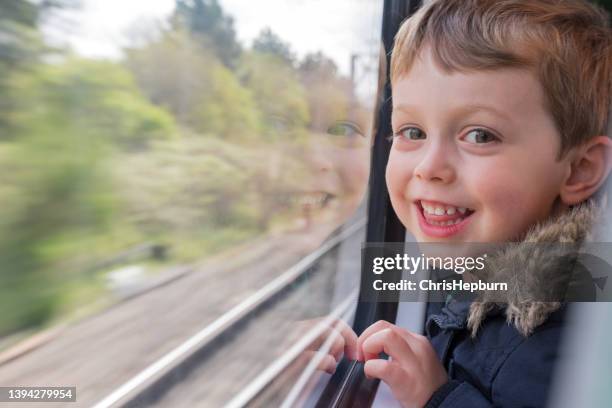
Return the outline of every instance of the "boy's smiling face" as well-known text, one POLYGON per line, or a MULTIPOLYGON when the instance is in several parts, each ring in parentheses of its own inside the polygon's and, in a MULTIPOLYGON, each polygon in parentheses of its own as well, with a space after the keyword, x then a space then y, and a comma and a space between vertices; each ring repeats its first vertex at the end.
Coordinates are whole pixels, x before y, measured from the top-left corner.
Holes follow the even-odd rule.
POLYGON ((393 104, 392 127, 395 135, 387 168, 387 183, 393 207, 403 223, 419 242, 451 241, 456 242, 503 242, 517 239, 533 225, 550 214, 561 187, 570 172, 569 159, 557 160, 560 144, 560 136, 551 115, 546 111, 542 88, 535 75, 526 70, 506 69, 447 73, 440 69, 425 48, 408 73, 397 79, 393 85, 393 104))

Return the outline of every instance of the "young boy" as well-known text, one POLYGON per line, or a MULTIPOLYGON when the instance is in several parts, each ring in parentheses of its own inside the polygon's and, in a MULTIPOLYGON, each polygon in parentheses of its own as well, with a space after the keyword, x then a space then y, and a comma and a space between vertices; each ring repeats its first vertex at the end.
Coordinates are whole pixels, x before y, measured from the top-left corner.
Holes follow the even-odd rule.
MULTIPOLYGON (((586 1, 570 0, 429 0, 398 32, 392 57, 393 125, 394 138, 387 169, 387 182, 392 204, 401 221, 419 242, 581 242, 588 233, 596 211, 593 197, 609 175, 611 143, 606 135, 610 105, 612 52, 609 19, 605 13, 586 1)), ((531 274, 543 273, 537 268, 513 276, 518 283, 503 303, 447 301, 444 305, 429 304, 424 337, 381 320, 363 332, 357 343, 358 358, 365 361, 365 375, 385 381, 403 406, 478 407, 502 406, 506 407, 545 406, 566 310, 565 304, 529 301, 531 274), (388 360, 378 358, 381 351, 392 357, 388 360)), ((503 278, 520 252, 520 246, 515 253, 506 253, 495 262, 503 278)))

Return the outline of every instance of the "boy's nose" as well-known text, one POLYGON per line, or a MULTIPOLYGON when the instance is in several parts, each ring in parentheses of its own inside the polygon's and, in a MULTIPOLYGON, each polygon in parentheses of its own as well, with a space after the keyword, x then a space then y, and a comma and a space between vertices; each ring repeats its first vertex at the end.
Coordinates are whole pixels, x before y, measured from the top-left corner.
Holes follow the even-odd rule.
POLYGON ((447 148, 441 143, 433 143, 428 146, 426 152, 414 170, 414 176, 417 178, 422 180, 447 184, 453 182, 456 176, 456 172, 451 160, 451 155, 447 148))
POLYGON ((311 147, 309 153, 308 157, 308 161, 312 169, 319 173, 327 173, 333 170, 334 165, 333 162, 333 155, 321 148, 315 148, 311 147))

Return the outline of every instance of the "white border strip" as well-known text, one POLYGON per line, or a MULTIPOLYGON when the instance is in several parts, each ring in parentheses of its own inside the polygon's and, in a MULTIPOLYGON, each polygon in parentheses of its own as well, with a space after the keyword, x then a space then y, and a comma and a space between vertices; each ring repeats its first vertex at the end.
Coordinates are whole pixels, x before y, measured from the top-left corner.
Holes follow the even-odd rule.
POLYGON ((269 299, 295 280, 302 274, 315 262, 340 242, 357 231, 365 225, 365 219, 355 222, 355 223, 325 243, 315 251, 304 258, 288 270, 247 299, 239 304, 171 351, 152 364, 118 388, 94 406, 94 408, 107 408, 112 406, 144 384, 156 377, 175 363, 186 358, 198 349, 215 338, 226 329, 241 319, 259 305, 269 299))

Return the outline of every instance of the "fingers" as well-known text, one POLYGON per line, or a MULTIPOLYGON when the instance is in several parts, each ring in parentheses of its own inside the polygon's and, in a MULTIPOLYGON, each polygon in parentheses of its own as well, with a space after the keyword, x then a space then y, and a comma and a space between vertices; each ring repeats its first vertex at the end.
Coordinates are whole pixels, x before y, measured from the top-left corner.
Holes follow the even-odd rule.
MULTIPOLYGON (((343 353, 350 359, 356 359, 357 353, 357 336, 352 329, 344 321, 337 319, 329 324, 310 344, 306 350, 302 353, 302 357, 309 361, 317 357, 317 369, 331 373, 335 372, 337 365, 340 361, 343 353), (324 349, 321 348, 326 345, 324 349)), ((310 327, 315 326, 321 320, 315 319, 307 322, 310 327)))
POLYGON ((348 359, 355 360, 358 358, 358 351, 357 344, 358 338, 355 332, 342 320, 337 320, 335 325, 335 329, 339 331, 344 341, 344 352, 348 359))
POLYGON ((335 371, 337 366, 337 362, 333 357, 329 355, 325 355, 318 365, 318 369, 321 370, 328 372, 329 374, 333 374, 335 371))
POLYGON ((302 353, 302 357, 304 358, 306 362, 310 362, 314 359, 319 359, 316 366, 317 370, 326 372, 332 374, 336 371, 337 363, 333 356, 320 352, 307 350, 302 353))
POLYGON ((411 359, 416 354, 420 354, 429 353, 432 349, 428 340, 424 335, 417 334, 396 326, 386 321, 382 320, 376 322, 366 329, 358 339, 357 343, 357 347, 360 360, 366 361, 370 359, 378 359, 380 352, 384 352, 397 360, 401 360, 397 354, 404 355, 411 359), (367 347, 365 347, 366 342, 376 334, 376 339, 367 347), (387 344, 387 349, 383 346, 387 344), (378 333, 384 332, 383 335, 378 333), (382 343, 383 347, 379 348, 382 343), (395 354, 393 350, 396 350, 395 354))
POLYGON ((314 351, 320 350, 326 342, 327 344, 328 350, 325 351, 330 353, 329 354, 333 355, 336 360, 340 360, 340 358, 345 348, 345 341, 341 334, 337 331, 332 328, 328 328, 318 336, 309 344, 308 349, 314 351))
POLYGON ((364 354, 363 350, 363 346, 366 340, 371 336, 376 333, 386 329, 390 329, 398 331, 405 337, 405 330, 401 329, 394 325, 388 322, 383 320, 379 320, 367 328, 361 335, 358 339, 357 343, 358 359, 361 361, 378 358, 378 354, 364 354))
POLYGON ((409 345, 415 355, 423 356, 427 356, 437 359, 437 355, 430 342, 426 336, 411 332, 406 330, 400 329, 409 345))
POLYGON ((338 319, 331 323, 330 323, 328 328, 315 339, 309 346, 310 350, 320 349, 323 344, 328 338, 333 337, 331 348, 331 353, 339 360, 343 351, 348 358, 353 360, 357 359, 357 336, 350 326, 349 326, 342 320, 338 319))
POLYGON ((393 390, 405 388, 409 386, 409 373, 405 370, 396 362, 380 359, 373 359, 367 361, 364 365, 364 371, 367 378, 377 378, 383 381, 393 390))
POLYGON ((388 322, 383 320, 379 320, 370 326, 359 336, 357 344, 358 356, 359 361, 365 361, 370 359, 374 359, 378 358, 378 354, 374 355, 370 354, 366 356, 363 351, 363 343, 373 334, 379 331, 383 330, 392 326, 392 324, 388 322))
POLYGON ((415 355, 409 344, 403 336, 396 330, 388 328, 372 334, 363 342, 363 352, 367 360, 374 359, 378 359, 379 354, 383 352, 390 356, 394 360, 398 361, 403 367, 408 367, 414 365, 417 360, 415 355))
MULTIPOLYGON (((335 341, 335 338, 340 336, 336 334, 334 329, 330 327, 325 327, 323 331, 316 336, 309 345, 308 348, 312 350, 317 350, 321 348, 328 338, 333 337, 335 341)), ((307 333, 303 334, 306 335, 307 333)))
POLYGON ((335 330, 332 329, 328 331, 328 338, 331 338, 331 343, 330 347, 329 352, 334 358, 338 362, 339 362, 344 351, 345 347, 345 341, 341 334, 335 330))
POLYGON ((365 330, 358 340, 358 347, 360 352, 365 360, 364 373, 369 378, 377 378, 385 382, 390 388, 396 398, 405 406, 423 406, 435 390, 447 380, 447 374, 434 349, 426 337, 406 330, 384 321, 379 321, 365 330), (383 352, 390 356, 389 360, 379 358, 379 354, 383 352))

